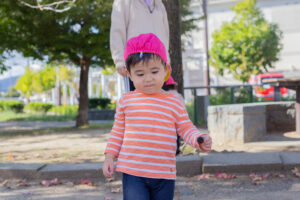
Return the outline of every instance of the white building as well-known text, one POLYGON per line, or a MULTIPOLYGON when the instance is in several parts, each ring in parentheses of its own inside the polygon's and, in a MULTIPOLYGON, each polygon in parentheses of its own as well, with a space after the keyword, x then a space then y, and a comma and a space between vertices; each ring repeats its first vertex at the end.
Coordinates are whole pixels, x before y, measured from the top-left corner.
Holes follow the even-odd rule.
MULTIPOLYGON (((300 18, 300 0, 257 0, 257 7, 259 7, 263 13, 265 17, 269 22, 278 24, 279 28, 283 33, 283 38, 282 40, 283 48, 280 54, 280 60, 275 63, 275 68, 270 70, 271 71, 282 72, 286 77, 291 76, 300 75, 300 22, 298 21, 300 18)), ((200 30, 193 30, 191 34, 191 38, 187 39, 184 45, 186 50, 183 53, 184 77, 184 83, 185 87, 190 86, 199 86, 203 85, 203 66, 205 66, 204 51, 204 34, 203 29, 204 21, 200 20, 196 23, 200 30)), ((220 28, 224 21, 231 21, 234 16, 234 13, 231 9, 239 0, 207 0, 208 4, 207 6, 208 18, 208 28, 209 48, 211 47, 212 41, 211 35, 216 30, 220 28)), ((233 84, 240 83, 239 81, 235 80, 229 75, 222 77, 215 74, 214 68, 210 66, 210 70, 211 84, 214 85, 233 84)), ((191 9, 196 17, 203 15, 201 4, 203 0, 192 0, 191 9)))

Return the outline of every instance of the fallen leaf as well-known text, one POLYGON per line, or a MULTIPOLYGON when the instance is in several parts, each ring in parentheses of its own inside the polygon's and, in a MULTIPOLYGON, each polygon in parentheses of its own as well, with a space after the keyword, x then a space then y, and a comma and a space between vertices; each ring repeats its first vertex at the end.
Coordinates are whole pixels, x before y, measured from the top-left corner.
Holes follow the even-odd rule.
POLYGON ((79 184, 84 185, 94 186, 94 182, 93 182, 88 179, 84 180, 81 180, 81 183, 79 184))
POLYGON ((53 185, 57 185, 60 184, 60 183, 56 177, 55 179, 48 181, 50 180, 43 180, 41 183, 42 185, 48 187, 53 185))
POLYGON ((18 186, 27 187, 31 186, 30 185, 30 184, 26 182, 21 182, 23 183, 19 183, 18 186))
POLYGON ((199 175, 199 178, 198 176, 197 180, 201 180, 210 179, 210 174, 208 173, 203 174, 199 175))
POLYGON ((273 173, 272 176, 278 178, 285 178, 285 175, 283 174, 273 173))
POLYGON ((295 167, 292 171, 292 172, 296 177, 300 178, 300 167, 295 167))
POLYGON ((5 187, 8 185, 9 181, 9 179, 8 181, 7 179, 3 181, 0 186, 5 187))
POLYGON ((9 155, 5 158, 10 159, 14 159, 14 156, 13 155, 9 155))
POLYGON ((267 180, 270 175, 269 173, 266 173, 261 176, 262 180, 267 180))
POLYGON ((121 192, 121 188, 113 188, 115 189, 111 189, 111 193, 120 193, 121 192))
POLYGON ((236 175, 232 175, 225 173, 218 173, 217 172, 216 177, 220 179, 220 178, 227 179, 235 179, 236 177, 236 175))
POLYGON ((44 186, 49 187, 50 185, 50 181, 46 180, 44 180, 40 183, 44 186))
POLYGON ((56 178, 50 181, 51 186, 52 185, 56 185, 60 184, 57 178, 56 178))

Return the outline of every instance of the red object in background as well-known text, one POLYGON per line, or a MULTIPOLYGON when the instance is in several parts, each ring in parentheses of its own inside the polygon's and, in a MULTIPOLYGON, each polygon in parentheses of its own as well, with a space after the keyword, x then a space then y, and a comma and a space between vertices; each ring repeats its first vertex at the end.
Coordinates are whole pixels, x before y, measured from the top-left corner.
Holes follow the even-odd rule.
MULTIPOLYGON (((259 86, 254 86, 254 95, 257 97, 262 97, 266 99, 264 100, 274 100, 274 87, 271 87, 270 84, 263 83, 263 80, 268 79, 277 79, 284 78, 283 74, 279 73, 265 73, 256 75, 250 77, 248 82, 251 84, 256 85, 261 85, 259 86)), ((286 88, 280 88, 280 92, 282 97, 286 97, 288 94, 288 89, 286 88)))

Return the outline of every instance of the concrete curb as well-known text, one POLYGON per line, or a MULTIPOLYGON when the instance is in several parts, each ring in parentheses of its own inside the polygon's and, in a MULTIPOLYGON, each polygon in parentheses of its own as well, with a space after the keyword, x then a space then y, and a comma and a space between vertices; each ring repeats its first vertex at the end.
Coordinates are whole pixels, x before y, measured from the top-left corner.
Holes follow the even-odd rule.
POLYGON ((238 153, 216 154, 212 154, 203 157, 203 162, 202 169, 203 173, 229 172, 241 173, 248 172, 276 171, 281 170, 283 165, 282 161, 278 152, 273 152, 269 153, 238 153))
MULTIPOLYGON (((295 167, 300 167, 300 152, 266 152, 262 153, 212 153, 201 157, 197 155, 179 156, 176 158, 177 162, 177 176, 192 176, 203 173, 210 173, 223 172, 238 173, 242 172, 244 173, 257 172, 272 171, 289 170, 295 167)), ((52 179, 56 178, 61 179, 89 179, 106 180, 102 173, 102 162, 98 163, 86 163, 72 164, 68 163, 58 164, 0 164, 0 178, 7 179, 7 178, 42 179, 52 179)), ((121 177, 121 173, 115 173, 115 178, 118 179, 121 177)))

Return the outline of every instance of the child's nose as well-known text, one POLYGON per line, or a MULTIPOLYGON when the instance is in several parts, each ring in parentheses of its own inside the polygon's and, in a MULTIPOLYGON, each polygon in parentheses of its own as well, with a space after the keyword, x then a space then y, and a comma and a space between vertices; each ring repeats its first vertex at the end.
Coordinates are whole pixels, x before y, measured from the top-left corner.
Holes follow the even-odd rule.
POLYGON ((147 74, 145 77, 146 82, 147 81, 151 81, 153 78, 151 74, 147 74))

